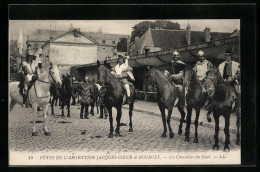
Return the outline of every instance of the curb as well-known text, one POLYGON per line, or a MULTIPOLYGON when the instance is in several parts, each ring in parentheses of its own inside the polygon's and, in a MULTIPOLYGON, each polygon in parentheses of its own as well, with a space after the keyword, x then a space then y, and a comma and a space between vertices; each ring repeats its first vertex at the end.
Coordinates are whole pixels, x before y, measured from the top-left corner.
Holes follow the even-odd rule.
MULTIPOLYGON (((144 113, 155 116, 161 116, 161 114, 157 113, 144 110, 138 109, 133 109, 133 111, 138 112, 144 113)), ((214 123, 204 123, 200 122, 198 123, 209 128, 215 129, 215 127, 214 123)), ((180 121, 181 118, 180 117, 173 116, 171 117, 173 120, 180 121)), ((237 130, 235 129, 231 128, 228 130, 232 133, 236 134, 237 132, 237 130)), ((223 126, 219 126, 221 130, 222 129, 223 131, 224 127, 223 126)), ((128 109, 129 109, 128 107, 124 106, 121 108, 128 109)), ((194 123, 194 120, 192 120, 190 121, 194 123)))

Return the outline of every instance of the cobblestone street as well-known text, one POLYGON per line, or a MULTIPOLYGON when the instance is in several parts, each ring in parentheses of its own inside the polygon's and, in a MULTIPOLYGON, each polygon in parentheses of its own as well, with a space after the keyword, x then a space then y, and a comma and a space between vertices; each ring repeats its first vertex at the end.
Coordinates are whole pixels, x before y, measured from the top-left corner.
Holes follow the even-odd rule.
MULTIPOLYGON (((47 152, 55 150, 64 151, 83 151, 87 152, 92 151, 134 152, 159 152, 198 151, 213 151, 212 148, 214 141, 214 129, 203 125, 198 127, 199 138, 199 143, 193 143, 194 133, 194 125, 191 125, 190 143, 184 142, 184 133, 186 124, 183 125, 183 133, 178 136, 178 128, 179 122, 175 120, 171 120, 171 124, 175 135, 173 139, 169 139, 169 134, 167 131, 167 138, 161 138, 160 136, 163 131, 163 127, 161 117, 140 112, 133 111, 133 133, 128 132, 129 127, 128 124, 129 123, 128 110, 124 108, 121 123, 127 124, 127 126, 120 126, 120 132, 124 137, 118 137, 108 138, 109 130, 109 119, 99 119, 95 108, 95 115, 90 117, 89 119, 80 119, 79 112, 80 110, 78 105, 74 106, 71 106, 71 118, 64 118, 60 117, 61 111, 57 105, 55 108, 56 116, 49 116, 49 129, 51 133, 51 136, 45 136, 43 132, 43 124, 42 111, 38 112, 37 121, 37 129, 39 136, 31 136, 32 124, 31 109, 22 108, 20 105, 16 105, 12 112, 9 115, 9 149, 15 151, 28 151, 32 152, 37 151, 47 151, 47 152), (86 134, 82 134, 82 130, 86 130, 86 134)), ((231 142, 230 147, 231 151, 239 149, 241 148, 235 144, 236 139, 235 133, 230 133, 231 142)), ((219 147, 220 145, 219 151, 223 151, 224 145, 224 132, 221 128, 219 135, 220 140, 219 147)), ((113 109, 114 127, 116 124, 116 113, 113 109)), ((65 108, 65 114, 67 112, 65 108)))

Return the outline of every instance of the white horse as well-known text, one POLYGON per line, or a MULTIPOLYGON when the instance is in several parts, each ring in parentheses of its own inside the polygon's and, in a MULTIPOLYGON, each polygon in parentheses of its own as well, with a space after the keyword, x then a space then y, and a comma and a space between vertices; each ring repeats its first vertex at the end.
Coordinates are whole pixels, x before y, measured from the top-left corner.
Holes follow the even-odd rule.
MULTIPOLYGON (((40 74, 28 93, 28 98, 30 103, 31 103, 33 111, 33 119, 32 136, 37 136, 38 134, 36 130, 36 124, 35 120, 37 113, 37 107, 42 107, 44 116, 44 134, 49 137, 50 133, 47 127, 47 112, 50 95, 49 88, 50 90, 50 84, 53 83, 57 84, 61 84, 61 81, 58 68, 54 65, 49 66, 44 72, 40 74)), ((10 113, 17 102, 19 104, 23 105, 23 98, 21 94, 19 92, 19 82, 12 82, 10 83, 9 84, 9 103, 10 113)))

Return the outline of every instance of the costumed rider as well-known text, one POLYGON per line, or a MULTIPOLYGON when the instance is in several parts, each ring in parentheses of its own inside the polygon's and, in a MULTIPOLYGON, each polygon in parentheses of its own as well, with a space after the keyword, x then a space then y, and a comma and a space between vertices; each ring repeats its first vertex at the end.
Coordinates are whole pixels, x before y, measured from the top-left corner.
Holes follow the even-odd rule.
POLYGON ((183 82, 184 72, 186 64, 182 61, 180 59, 180 54, 176 51, 174 51, 172 55, 173 60, 171 61, 173 73, 169 77, 169 73, 166 69, 164 72, 164 76, 168 77, 175 85, 177 89, 178 93, 178 96, 179 100, 177 104, 176 103, 176 107, 184 107, 185 105, 185 96, 183 86, 183 82))
POLYGON ((85 107, 85 113, 84 115, 85 119, 89 119, 88 114, 89 116, 88 110, 88 106, 92 103, 93 99, 93 89, 92 84, 91 84, 87 75, 86 74, 83 82, 79 87, 81 97, 79 102, 80 102, 81 107, 80 114, 80 118, 83 119, 83 112, 85 107))
POLYGON ((28 96, 28 92, 31 87, 35 81, 36 81, 38 76, 41 72, 41 64, 39 64, 39 68, 35 63, 36 57, 32 49, 27 49, 26 58, 26 60, 22 62, 22 69, 21 67, 20 72, 22 75, 22 79, 20 85, 20 93, 22 93, 23 97, 23 107, 27 106, 28 108, 29 104, 27 101, 28 96))
MULTIPOLYGON (((204 52, 200 50, 197 54, 198 60, 195 65, 194 68, 194 72, 195 70, 198 79, 199 79, 201 87, 202 87, 202 93, 206 93, 208 95, 207 100, 207 105, 205 105, 206 109, 211 109, 212 105, 211 104, 212 97, 206 89, 204 80, 207 75, 207 73, 213 66, 213 65, 210 61, 206 60, 204 52)), ((207 118, 209 122, 210 120, 210 115, 211 114, 207 113, 207 118)))
POLYGON ((225 52, 225 56, 226 60, 218 66, 221 76, 223 77, 224 81, 230 85, 232 89, 235 94, 234 97, 233 95, 234 99, 236 99, 236 106, 238 106, 238 103, 236 97, 237 98, 241 97, 238 95, 241 93, 240 88, 240 81, 239 83, 240 77, 240 64, 237 62, 233 60, 233 56, 234 52, 233 49, 227 49, 225 52))
POLYGON ((112 69, 111 74, 116 78, 120 80, 124 85, 126 90, 127 96, 126 103, 129 104, 131 103, 131 97, 130 99, 131 94, 130 89, 129 82, 131 82, 135 81, 135 79, 132 72, 133 69, 128 65, 128 62, 129 56, 123 57, 122 55, 118 55, 117 65, 113 68, 112 69))

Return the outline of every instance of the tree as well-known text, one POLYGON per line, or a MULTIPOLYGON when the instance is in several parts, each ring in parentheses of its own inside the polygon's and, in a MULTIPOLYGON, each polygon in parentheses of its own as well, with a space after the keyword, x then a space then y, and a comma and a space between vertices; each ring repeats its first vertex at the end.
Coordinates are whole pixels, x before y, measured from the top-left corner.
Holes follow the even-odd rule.
POLYGON ((162 20, 158 20, 153 22, 148 21, 144 21, 139 23, 132 27, 133 29, 132 33, 131 34, 131 41, 132 43, 135 39, 135 37, 140 37, 146 32, 149 27, 153 29, 161 29, 176 30, 180 30, 180 24, 176 22, 176 23, 171 22, 171 21, 162 20))
POLYGON ((119 38, 120 40, 117 45, 117 51, 120 52, 127 52, 127 39, 125 38, 119 38))

